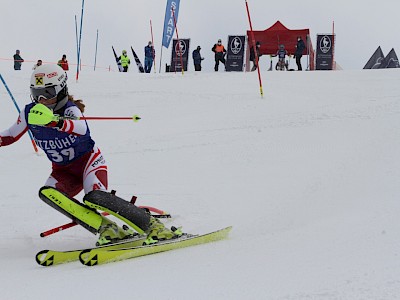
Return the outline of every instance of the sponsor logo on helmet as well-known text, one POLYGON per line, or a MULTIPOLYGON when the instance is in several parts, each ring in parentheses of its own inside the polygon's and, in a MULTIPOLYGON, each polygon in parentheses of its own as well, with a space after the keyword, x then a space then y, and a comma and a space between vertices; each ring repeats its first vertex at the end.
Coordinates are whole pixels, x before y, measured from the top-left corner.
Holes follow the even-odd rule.
POLYGON ((35 80, 35 84, 38 85, 44 85, 43 77, 36 77, 35 80))
POLYGON ((59 75, 58 74, 57 72, 53 72, 48 74, 47 75, 47 76, 49 79, 54 77, 59 75))
POLYGON ((35 77, 43 77, 46 75, 43 73, 39 73, 35 74, 35 77))

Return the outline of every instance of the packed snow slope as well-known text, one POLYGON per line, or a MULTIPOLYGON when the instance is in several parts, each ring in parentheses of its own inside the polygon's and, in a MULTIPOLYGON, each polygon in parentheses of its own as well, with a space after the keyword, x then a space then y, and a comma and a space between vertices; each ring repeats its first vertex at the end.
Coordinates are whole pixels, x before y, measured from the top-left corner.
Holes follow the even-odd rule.
MULTIPOLYGON (((180 299, 398 299, 400 292, 400 162, 399 158, 400 142, 400 70, 386 70, 325 72, 262 72, 264 97, 260 97, 257 73, 226 73, 144 74, 82 71, 78 84, 70 72, 69 92, 86 103, 86 116, 131 116, 138 113, 142 119, 137 123, 126 121, 90 121, 91 134, 107 159, 109 170, 109 187, 127 199, 136 194, 138 205, 154 206, 172 214, 174 218, 165 223, 183 227, 186 232, 203 233, 233 224, 229 239, 218 242, 90 268, 77 263, 45 268, 35 264, 35 254, 42 249, 70 250, 94 245, 96 237, 78 226, 42 239, 38 233, 70 221, 40 200, 37 194, 50 172, 50 164, 44 155, 35 155, 27 134, 15 145, 0 148, 1 184, 0 253, 1 299, 14 300, 39 299, 180 299)), ((20 106, 29 103, 29 70, 16 72, 3 68, 2 74, 20 106)), ((0 130, 8 128, 17 118, 16 109, 2 85, 0 91, 1 113, 0 130)))

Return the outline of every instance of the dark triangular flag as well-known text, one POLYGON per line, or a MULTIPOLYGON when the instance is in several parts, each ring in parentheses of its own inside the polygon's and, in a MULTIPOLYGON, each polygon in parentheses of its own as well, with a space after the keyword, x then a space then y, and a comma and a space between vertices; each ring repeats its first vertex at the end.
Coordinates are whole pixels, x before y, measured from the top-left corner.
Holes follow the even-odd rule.
POLYGON ((371 57, 366 64, 363 69, 379 69, 382 61, 384 60, 384 55, 382 51, 380 46, 379 46, 371 57))
POLYGON ((394 49, 392 47, 392 49, 386 57, 385 57, 380 66, 380 69, 387 68, 398 68, 400 67, 399 63, 398 58, 394 49))

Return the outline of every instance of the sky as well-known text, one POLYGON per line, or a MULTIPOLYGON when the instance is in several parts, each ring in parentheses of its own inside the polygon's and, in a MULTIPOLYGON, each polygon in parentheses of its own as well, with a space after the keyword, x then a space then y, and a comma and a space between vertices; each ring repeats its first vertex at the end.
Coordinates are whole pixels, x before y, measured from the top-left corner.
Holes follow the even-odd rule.
MULTIPOLYGON (((379 70, 346 70, 338 72, 263 72, 264 98, 260 97, 256 73, 194 72, 182 74, 148 74, 87 71, 81 74, 79 81, 68 80, 69 92, 85 102, 85 116, 141 116, 141 121, 88 121, 92 136, 108 163, 109 187, 125 200, 137 195, 136 204, 155 207, 171 213, 173 219, 163 220, 167 226, 176 225, 191 233, 202 233, 233 225, 227 240, 89 268, 77 262, 46 268, 36 264, 35 254, 43 249, 65 250, 92 247, 98 238, 79 225, 42 239, 38 233, 71 221, 38 198, 38 191, 51 172, 51 164, 43 154, 36 155, 27 134, 14 144, 0 149, 0 186, 2 195, 0 203, 0 257, 1 299, 14 300, 39 299, 128 299, 165 300, 335 300, 340 299, 363 300, 375 299, 396 300, 400 294, 400 228, 399 224, 400 166, 400 102, 399 69, 379 70)), ((20 107, 28 103, 30 69, 21 71, 5 70, 2 74, 20 107)), ((0 83, 0 131, 4 130, 17 120, 16 108, 0 83)))
MULTIPOLYGON (((393 0, 383 0, 378 3, 370 1, 319 1, 315 0, 293 1, 280 1, 248 0, 254 30, 263 30, 271 26, 278 20, 290 29, 310 29, 312 41, 315 49, 316 34, 332 33, 334 27, 337 42, 335 52, 336 61, 343 69, 362 69, 377 47, 381 46, 385 55, 393 48, 400 53, 400 40, 396 37, 400 29, 400 24, 397 20, 400 2, 393 0)), ((21 50, 21 54, 30 68, 37 59, 55 62, 65 53, 71 65, 77 62, 75 19, 77 15, 79 28, 82 0, 63 1, 59 0, 20 0, 17 5, 12 0, 1 0, 0 21, 1 35, 0 64, 11 66, 10 60, 16 49, 21 50)), ((160 51, 166 4, 166 0, 136 1, 124 0, 109 1, 103 0, 85 0, 81 48, 82 64, 93 67, 95 58, 97 29, 99 33, 97 60, 98 69, 116 68, 111 48, 112 44, 119 53, 133 45, 143 62, 144 48, 151 39, 150 20, 152 21, 158 73, 162 51, 161 65, 169 64, 171 57, 171 48, 160 51)), ((203 66, 204 71, 212 71, 214 58, 210 48, 220 37, 226 44, 228 35, 236 35, 245 34, 249 27, 244 0, 181 0, 178 24, 178 31, 180 38, 190 38, 192 51, 198 45, 202 46, 203 66)), ((263 57, 260 65, 269 68, 269 58, 263 57)), ((194 69, 191 60, 189 68, 194 69)))

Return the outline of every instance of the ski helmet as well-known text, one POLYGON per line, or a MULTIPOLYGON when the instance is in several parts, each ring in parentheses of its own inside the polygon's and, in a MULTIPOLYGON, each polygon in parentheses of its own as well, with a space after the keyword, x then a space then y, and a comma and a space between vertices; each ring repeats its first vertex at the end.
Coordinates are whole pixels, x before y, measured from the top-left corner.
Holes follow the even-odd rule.
POLYGON ((50 99, 57 98, 56 103, 48 106, 50 109, 57 110, 61 108, 65 105, 68 100, 67 75, 63 69, 57 65, 50 64, 38 66, 31 75, 30 86, 31 97, 34 102, 37 102, 41 99, 50 99))

